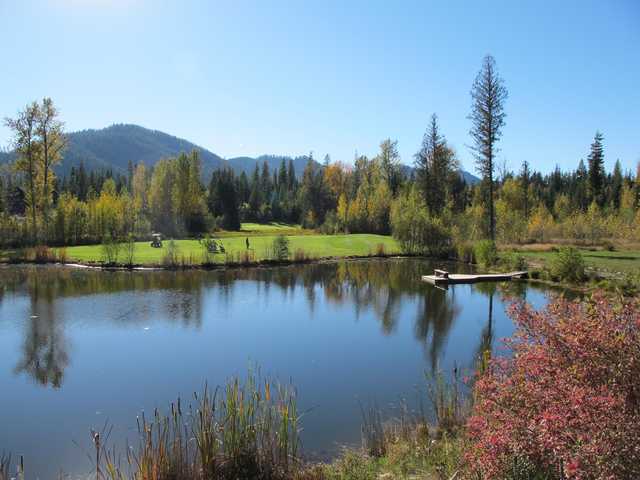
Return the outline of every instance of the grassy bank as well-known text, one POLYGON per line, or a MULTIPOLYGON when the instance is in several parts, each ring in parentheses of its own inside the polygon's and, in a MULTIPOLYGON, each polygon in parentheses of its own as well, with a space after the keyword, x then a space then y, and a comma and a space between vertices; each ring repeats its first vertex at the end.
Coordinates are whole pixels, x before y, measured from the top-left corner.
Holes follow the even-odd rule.
MULTIPOLYGON (((635 250, 619 251, 598 250, 586 249, 583 248, 579 250, 584 260, 586 268, 605 274, 621 275, 640 272, 640 251, 635 250)), ((523 251, 517 252, 524 257, 530 265, 543 268, 548 267, 556 252, 549 250, 541 250, 539 251, 523 251)))
MULTIPOLYGON (((307 257, 316 258, 363 256, 375 254, 381 244, 386 254, 401 253, 397 243, 389 236, 366 234, 340 235, 305 235, 288 235, 290 252, 303 251, 307 257)), ((251 259, 258 261, 270 259, 268 251, 277 235, 271 234, 249 237, 249 250, 246 249, 246 236, 225 237, 220 240, 225 249, 226 253, 218 253, 212 256, 212 260, 216 263, 223 264, 230 257, 235 259, 244 254, 249 254, 251 259)), ((152 248, 149 242, 136 242, 134 257, 134 263, 142 265, 161 265, 168 249, 169 242, 164 240, 162 248, 152 248)), ((86 263, 97 263, 103 260, 102 249, 100 245, 68 247, 66 253, 68 261, 76 261, 86 263)), ((202 263, 203 253, 203 247, 198 240, 176 240, 177 255, 193 264, 202 263)))

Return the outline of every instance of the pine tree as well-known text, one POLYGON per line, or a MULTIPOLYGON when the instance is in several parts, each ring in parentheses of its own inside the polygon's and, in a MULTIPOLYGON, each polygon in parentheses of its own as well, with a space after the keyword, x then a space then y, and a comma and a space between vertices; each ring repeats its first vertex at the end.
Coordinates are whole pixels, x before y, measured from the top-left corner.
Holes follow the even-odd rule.
POLYGON ((598 130, 594 137, 594 138, 588 158, 589 199, 590 203, 596 201, 600 207, 604 205, 604 185, 605 181, 603 141, 603 136, 598 130))
POLYGON ((623 185, 623 178, 621 165, 620 160, 617 160, 615 164, 610 183, 609 196, 608 202, 617 210, 620 208, 620 203, 623 185))
POLYGON ((522 166, 520 175, 520 179, 522 190, 522 194, 523 196, 522 201, 525 220, 529 218, 530 209, 529 202, 529 192, 531 180, 531 174, 529 165, 528 161, 524 160, 522 166))
POLYGON ((226 230, 240 230, 241 225, 240 221, 239 206, 239 202, 235 176, 232 170, 228 169, 222 169, 214 172, 209 186, 208 205, 209 210, 214 217, 222 217, 222 222, 221 226, 226 230))
POLYGON ((445 138, 439 132, 437 116, 433 114, 428 128, 425 133, 420 151, 415 155, 418 187, 428 208, 432 214, 439 215, 452 195, 454 189, 460 189, 453 185, 459 181, 457 169, 457 163, 453 152, 448 146, 445 138))
POLYGON ((249 207, 250 215, 253 220, 257 220, 259 213, 260 206, 262 203, 262 193, 260 181, 260 173, 258 164, 256 163, 254 171, 252 177, 250 185, 249 207))
POLYGON ((475 156, 478 170, 483 175, 483 180, 488 189, 487 204, 488 202, 489 232, 491 240, 495 241, 494 181, 496 145, 502 134, 502 128, 505 123, 504 103, 508 95, 502 79, 498 74, 494 58, 488 54, 484 59, 482 67, 475 80, 471 91, 472 103, 472 111, 468 118, 473 122, 470 132, 473 141, 472 150, 475 156))
POLYGON ((575 174, 575 183, 574 200, 576 207, 580 209, 580 211, 586 211, 589 204, 588 197, 588 173, 583 160, 581 159, 575 174))
POLYGON ((272 187, 272 183, 270 173, 269 166, 266 160, 262 164, 261 183, 261 188, 263 200, 263 203, 267 203, 271 201, 272 187))
POLYGON ((278 172, 278 188, 280 196, 282 197, 284 193, 288 190, 287 171, 286 164, 284 158, 281 161, 280 166, 278 172))
POLYGON ((287 174, 288 180, 288 189, 291 194, 295 189, 297 180, 293 160, 290 159, 288 165, 288 170, 287 174))

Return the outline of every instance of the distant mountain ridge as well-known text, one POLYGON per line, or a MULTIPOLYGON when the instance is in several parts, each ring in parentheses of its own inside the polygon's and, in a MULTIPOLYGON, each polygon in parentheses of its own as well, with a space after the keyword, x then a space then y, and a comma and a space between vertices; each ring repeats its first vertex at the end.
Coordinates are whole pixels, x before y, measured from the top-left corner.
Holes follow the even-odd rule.
MULTIPOLYGON (((143 162, 148 166, 153 166, 161 159, 176 156, 181 153, 196 150, 200 152, 203 168, 203 174, 207 179, 214 170, 227 167, 232 169, 238 175, 244 172, 251 176, 257 163, 260 166, 266 161, 271 171, 278 169, 283 159, 287 164, 291 159, 298 178, 302 175, 308 157, 302 156, 295 157, 274 155, 262 155, 256 158, 244 156, 236 157, 226 160, 214 153, 200 146, 188 141, 157 130, 148 129, 134 124, 115 124, 102 129, 90 129, 67 133, 69 142, 62 163, 56 167, 56 173, 60 176, 68 175, 72 167, 78 167, 83 160, 86 170, 109 169, 124 175, 127 171, 129 162, 136 163, 143 162)), ((13 153, 0 151, 0 164, 11 162, 14 157, 13 153)), ((463 178, 469 183, 475 183, 480 180, 468 172, 462 171, 463 178)), ((405 170, 411 171, 412 167, 406 166, 405 170)))

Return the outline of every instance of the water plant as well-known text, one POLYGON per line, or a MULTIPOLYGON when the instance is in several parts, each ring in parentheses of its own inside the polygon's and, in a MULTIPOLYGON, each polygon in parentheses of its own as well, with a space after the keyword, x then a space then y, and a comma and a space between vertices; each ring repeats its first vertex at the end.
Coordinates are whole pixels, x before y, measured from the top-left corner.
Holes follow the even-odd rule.
POLYGON ((167 247, 162 260, 162 264, 166 267, 175 268, 180 264, 179 248, 175 240, 171 239, 167 244, 167 247))
POLYGON ((136 247, 135 238, 133 234, 129 233, 123 246, 126 265, 130 268, 132 268, 134 264, 135 255, 136 247))
POLYGON ((584 260, 579 250, 573 247, 561 247, 553 257, 550 266, 550 272, 553 277, 563 281, 579 282, 585 279, 585 269, 584 260))
POLYGON ((111 236, 108 232, 102 239, 101 247, 102 261, 107 265, 113 265, 117 263, 120 249, 120 244, 116 238, 111 236))
POLYGON ((246 379, 233 378, 222 387, 211 390, 206 385, 200 394, 195 393, 191 404, 185 406, 180 399, 171 404, 169 413, 163 414, 156 409, 150 419, 143 413, 138 420, 138 443, 127 449, 125 469, 120 463, 116 451, 97 444, 96 448, 104 452, 97 455, 97 459, 104 458, 104 466, 97 463, 96 467, 110 480, 122 480, 129 477, 126 472, 135 480, 181 480, 253 478, 258 479, 288 479, 300 466, 299 451, 299 425, 300 415, 297 409, 296 394, 294 387, 265 380, 250 372, 246 379))
POLYGON ((481 240, 475 244, 474 249, 474 254, 476 261, 480 266, 485 267, 490 267, 496 264, 498 260, 498 255, 497 248, 495 242, 488 240, 481 240))

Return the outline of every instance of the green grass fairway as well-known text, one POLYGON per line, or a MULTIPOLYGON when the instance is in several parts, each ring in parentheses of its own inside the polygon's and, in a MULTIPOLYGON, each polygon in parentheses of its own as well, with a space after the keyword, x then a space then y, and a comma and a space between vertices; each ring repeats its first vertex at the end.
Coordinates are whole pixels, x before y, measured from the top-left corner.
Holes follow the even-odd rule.
MULTIPOLYGON (((290 249, 291 255, 297 249, 303 249, 307 255, 314 258, 360 256, 365 256, 376 252, 378 244, 383 244, 386 253, 400 253, 400 248, 394 239, 388 236, 367 234, 329 235, 287 235, 290 242, 290 249)), ((162 248, 152 248, 149 242, 137 242, 134 263, 145 265, 161 265, 169 241, 164 240, 162 248)), ((100 245, 67 247, 67 253, 68 261, 93 262, 99 262, 103 259, 100 245)), ((202 263, 202 245, 196 240, 175 240, 178 247, 178 255, 190 260, 196 264, 202 263)), ((268 248, 277 236, 273 235, 249 236, 250 248, 254 253, 256 260, 265 259, 268 248)), ((227 252, 233 255, 246 250, 245 239, 248 237, 241 232, 241 236, 225 237, 221 240, 227 252)), ((225 254, 218 254, 214 256, 216 262, 223 263, 225 259, 225 254)), ((124 263, 124 252, 121 251, 118 261, 124 263)))
MULTIPOLYGON (((596 270, 611 273, 640 273, 640 251, 611 251, 601 250, 595 251, 584 249, 579 249, 584 259, 586 266, 596 270)), ((555 253, 548 251, 540 252, 533 251, 529 252, 517 252, 531 262, 540 265, 548 265, 555 253)))
POLYGON ((276 235, 312 235, 316 233, 312 230, 304 229, 300 225, 275 222, 265 224, 253 223, 241 223, 241 231, 227 231, 217 232, 216 236, 220 237, 253 236, 276 235))

